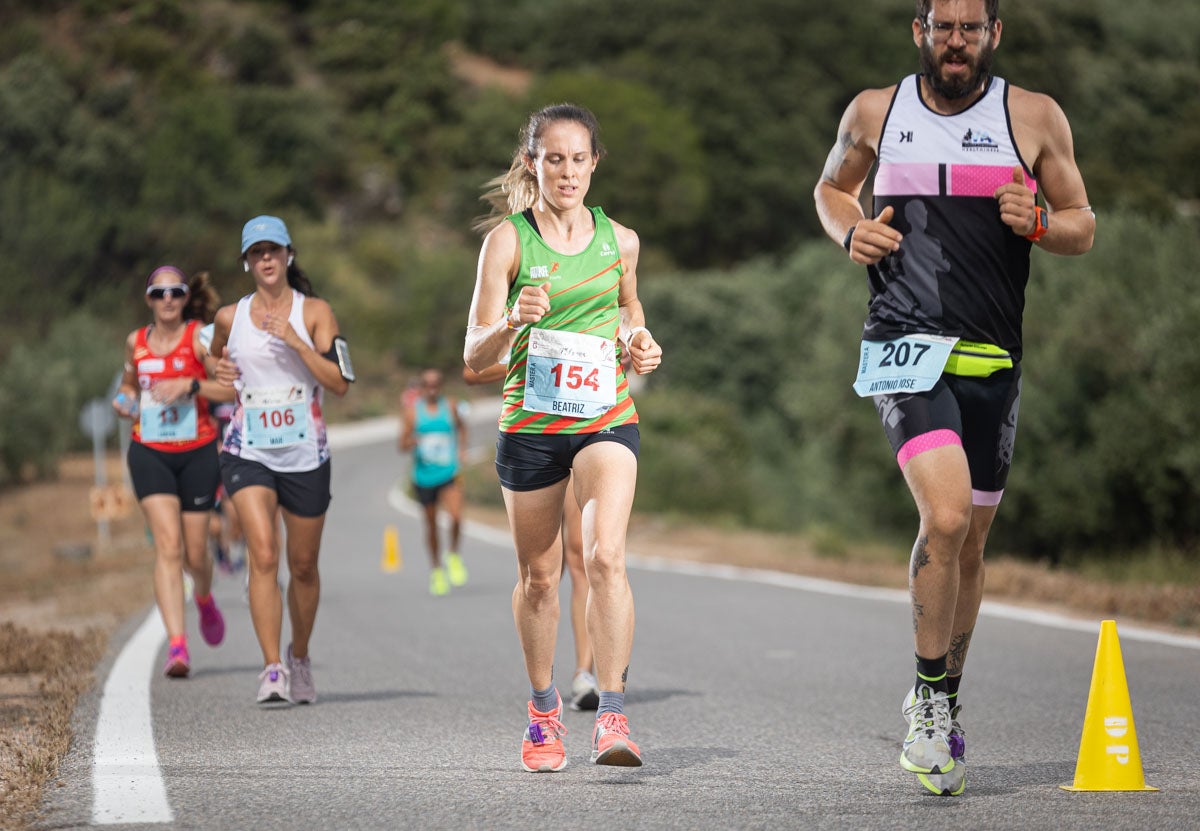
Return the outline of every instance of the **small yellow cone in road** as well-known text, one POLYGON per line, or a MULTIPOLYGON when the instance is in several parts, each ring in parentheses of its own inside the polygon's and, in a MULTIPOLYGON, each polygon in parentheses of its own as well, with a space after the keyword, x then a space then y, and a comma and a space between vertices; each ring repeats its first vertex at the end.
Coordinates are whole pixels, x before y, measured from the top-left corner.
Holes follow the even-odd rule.
POLYGON ((381 569, 386 573, 394 573, 399 571, 403 566, 397 528, 390 525, 385 528, 383 546, 383 552, 381 564, 381 569))
POLYGON ((1064 791, 1158 791, 1155 787, 1146 785, 1139 751, 1131 705, 1115 621, 1102 621, 1073 785, 1059 785, 1064 791))

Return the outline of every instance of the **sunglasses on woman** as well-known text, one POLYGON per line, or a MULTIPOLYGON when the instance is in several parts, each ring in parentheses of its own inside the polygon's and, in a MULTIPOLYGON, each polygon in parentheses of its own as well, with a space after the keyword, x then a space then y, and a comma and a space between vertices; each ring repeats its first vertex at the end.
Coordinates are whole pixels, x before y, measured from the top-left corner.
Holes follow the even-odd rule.
POLYGON ((189 290, 187 286, 183 284, 174 284, 170 285, 159 285, 148 287, 145 294, 152 300, 160 300, 166 297, 173 299, 181 299, 185 297, 189 294, 189 290))

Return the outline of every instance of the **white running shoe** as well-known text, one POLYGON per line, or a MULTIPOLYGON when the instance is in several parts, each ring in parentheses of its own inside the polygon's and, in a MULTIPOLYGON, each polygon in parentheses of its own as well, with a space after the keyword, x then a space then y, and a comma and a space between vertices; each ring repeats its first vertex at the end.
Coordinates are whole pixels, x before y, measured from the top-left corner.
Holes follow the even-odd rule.
POLYGON ((256 699, 259 704, 290 703, 289 690, 289 674, 282 664, 274 663, 267 666, 259 675, 260 685, 256 699))
MULTIPOLYGON (((962 709, 961 705, 951 708, 951 724, 948 739, 951 755, 955 763, 954 768, 947 774, 917 774, 918 778, 922 785, 935 794, 946 796, 958 796, 964 792, 967 767, 965 761, 965 732, 958 719, 962 709)), ((910 691, 910 704, 912 699, 910 691)))
POLYGON ((569 707, 576 712, 585 710, 592 711, 597 710, 599 703, 599 693, 596 678, 591 672, 584 670, 579 670, 572 681, 572 697, 569 707))
POLYGON ((287 648, 285 661, 289 675, 289 697, 293 704, 310 704, 316 702, 317 697, 311 671, 311 662, 309 656, 302 659, 294 657, 291 643, 287 648))
POLYGON ((951 720, 949 700, 945 692, 935 691, 928 685, 921 684, 906 695, 902 712, 910 726, 900 758, 900 764, 905 769, 918 774, 949 774, 956 765, 950 750, 949 737, 951 720))
POLYGON ((934 794, 945 796, 959 796, 965 791, 966 765, 964 760, 959 759, 952 770, 947 774, 918 773, 917 777, 921 784, 934 794))

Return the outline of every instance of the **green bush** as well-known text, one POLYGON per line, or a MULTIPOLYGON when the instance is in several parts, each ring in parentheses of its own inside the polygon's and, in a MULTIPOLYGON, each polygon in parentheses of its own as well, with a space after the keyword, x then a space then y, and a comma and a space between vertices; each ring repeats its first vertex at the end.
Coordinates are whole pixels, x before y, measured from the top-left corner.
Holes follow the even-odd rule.
POLYGON ((123 360, 123 337, 106 324, 81 311, 59 320, 41 343, 16 343, 0 367, 0 411, 5 415, 0 421, 0 483, 9 484, 22 481, 29 473, 39 479, 54 476, 60 456, 69 449, 86 446, 79 424, 79 413, 85 401, 106 394, 115 372, 120 370, 123 360))
MULTIPOLYGON (((1116 214, 1102 218, 1094 251, 1082 257, 1057 257, 1034 251, 1026 315, 1022 402, 1013 471, 992 537, 994 546, 1052 560, 1092 552, 1127 550, 1155 539, 1197 554, 1200 544, 1200 445, 1196 441, 1195 414, 1200 404, 1200 353, 1189 347, 1200 318, 1200 297, 1183 278, 1200 255, 1200 238, 1194 221, 1158 222, 1140 215, 1116 214)), ((727 402, 741 413, 733 430, 747 450, 753 523, 770 528, 834 527, 848 534, 903 536, 915 528, 916 513, 870 402, 857 398, 850 388, 867 295, 863 272, 830 242, 804 245, 794 258, 779 264, 763 261, 731 271, 662 276, 646 281, 640 292, 649 324, 664 347, 664 364, 655 377, 657 394, 689 393, 727 402)), ((677 492, 676 509, 705 514, 712 506, 688 487, 677 492)), ((652 432, 659 411, 649 410, 642 430, 652 432)))
MULTIPOLYGON (((735 270, 658 276, 647 280, 639 290, 649 324, 664 347, 664 361, 654 380, 672 392, 682 390, 723 401, 739 413, 735 430, 747 450, 743 462, 752 483, 751 520, 760 527, 795 530, 832 524, 856 535, 894 532, 912 523, 911 504, 871 403, 856 397, 851 387, 866 296, 864 274, 831 243, 811 243, 784 263, 764 259, 735 270)), ((656 413, 650 412, 645 429, 652 429, 656 413)))
POLYGON ((753 494, 745 463, 751 452, 736 408, 716 398, 683 389, 661 390, 648 389, 635 396, 640 418, 641 445, 636 503, 640 511, 703 514, 710 520, 728 519, 743 524, 750 516, 753 494))
POLYGON ((1155 222, 1145 216, 1128 215, 1101 216, 1094 250, 1082 258, 1036 257, 1028 301, 1022 399, 1013 473, 1003 509, 1020 515, 1020 521, 997 529, 1003 542, 1055 559, 1075 551, 1093 549, 1118 550, 1152 539, 1199 550, 1200 538, 1200 445, 1196 440, 1196 412, 1200 404, 1200 354, 1191 346, 1200 318, 1200 298, 1185 278, 1200 255, 1200 236, 1195 221, 1155 222))

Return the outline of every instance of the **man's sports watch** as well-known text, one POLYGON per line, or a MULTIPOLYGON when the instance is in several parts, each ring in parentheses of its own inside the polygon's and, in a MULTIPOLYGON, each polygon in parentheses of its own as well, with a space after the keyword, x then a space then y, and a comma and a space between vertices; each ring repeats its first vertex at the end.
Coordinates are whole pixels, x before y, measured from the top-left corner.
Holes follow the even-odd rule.
POLYGON ((1024 237, 1032 242, 1038 241, 1048 231, 1048 213, 1043 207, 1035 206, 1034 210, 1035 222, 1035 226, 1033 231, 1024 237))

